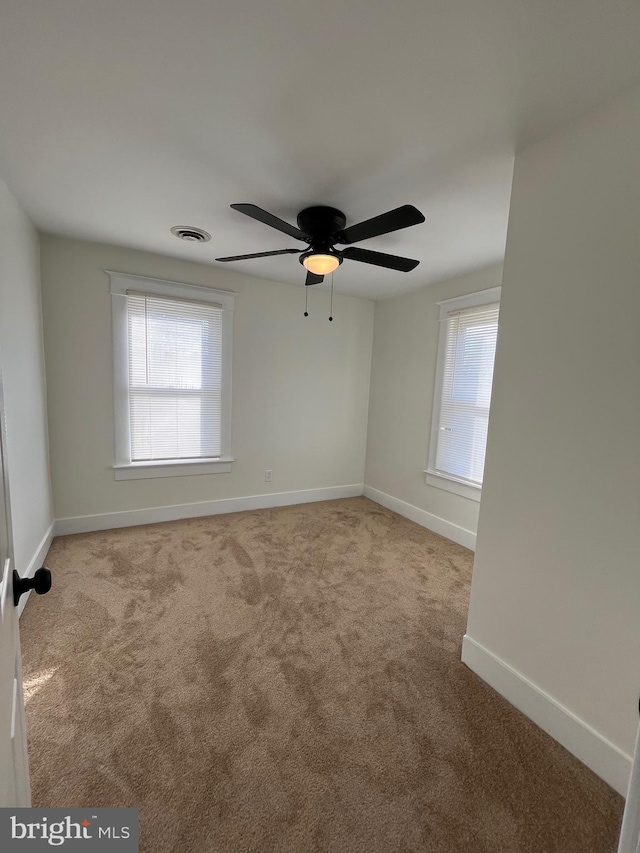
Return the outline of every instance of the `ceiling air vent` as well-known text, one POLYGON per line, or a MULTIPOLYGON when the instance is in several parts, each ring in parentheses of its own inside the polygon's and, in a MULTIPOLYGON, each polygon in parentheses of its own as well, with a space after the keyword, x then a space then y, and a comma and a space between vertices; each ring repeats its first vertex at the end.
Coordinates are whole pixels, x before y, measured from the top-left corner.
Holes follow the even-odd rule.
POLYGON ((175 226, 171 228, 171 233, 183 240, 189 242, 206 242, 211 239, 211 235, 207 232, 199 228, 184 226, 175 226))

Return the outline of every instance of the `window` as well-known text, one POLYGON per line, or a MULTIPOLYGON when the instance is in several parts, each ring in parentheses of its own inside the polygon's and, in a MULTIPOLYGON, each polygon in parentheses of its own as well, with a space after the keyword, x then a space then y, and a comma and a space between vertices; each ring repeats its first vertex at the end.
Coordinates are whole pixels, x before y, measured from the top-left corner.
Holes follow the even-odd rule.
POLYGON ((498 328, 500 287, 440 303, 440 330, 438 355, 427 483, 478 500, 482 487, 493 373, 498 328))
POLYGON ((134 479, 230 471, 231 367, 231 342, 234 294, 206 288, 110 272, 114 349, 115 479, 134 479))

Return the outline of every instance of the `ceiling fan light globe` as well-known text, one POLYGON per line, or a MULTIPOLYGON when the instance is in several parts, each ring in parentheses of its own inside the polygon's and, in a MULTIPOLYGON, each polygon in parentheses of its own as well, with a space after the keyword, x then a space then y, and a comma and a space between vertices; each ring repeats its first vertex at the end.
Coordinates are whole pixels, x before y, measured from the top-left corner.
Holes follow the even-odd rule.
POLYGON ((336 255, 321 253, 314 253, 304 257, 302 262, 304 266, 308 271, 317 275, 326 275, 332 273, 340 265, 340 258, 336 255))

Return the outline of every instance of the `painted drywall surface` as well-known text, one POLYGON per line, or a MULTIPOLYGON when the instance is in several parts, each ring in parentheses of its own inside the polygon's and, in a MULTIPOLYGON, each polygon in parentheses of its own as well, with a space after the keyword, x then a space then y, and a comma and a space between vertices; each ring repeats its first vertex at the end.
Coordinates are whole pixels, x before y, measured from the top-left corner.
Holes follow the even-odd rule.
POLYGON ((56 519, 252 495, 362 483, 363 479, 373 318, 373 302, 335 295, 333 323, 329 323, 329 294, 327 286, 309 291, 309 318, 303 317, 305 293, 303 287, 260 280, 229 271, 129 249, 42 235, 43 306, 49 401, 51 464, 56 519), (231 473, 115 482, 113 473, 114 449, 110 283, 104 269, 208 286, 236 292, 234 325, 232 453, 236 460, 231 473), (265 484, 265 469, 273 469, 273 481, 265 484))
POLYGON ((640 570, 638 540, 640 513, 640 338, 640 90, 517 157, 504 270, 500 324, 486 465, 468 627, 469 635, 538 686, 627 754, 632 754, 640 689, 640 570))
POLYGON ((7 443, 15 564, 21 575, 27 570, 53 520, 49 473, 45 379, 42 334, 38 235, 4 182, 0 178, 0 367, 2 371, 7 428, 7 443))
POLYGON ((428 459, 439 330, 439 301, 501 285, 502 267, 496 266, 427 287, 415 292, 376 303, 375 313, 365 479, 366 484, 472 532, 476 532, 479 507, 478 502, 426 484, 424 472, 428 459))

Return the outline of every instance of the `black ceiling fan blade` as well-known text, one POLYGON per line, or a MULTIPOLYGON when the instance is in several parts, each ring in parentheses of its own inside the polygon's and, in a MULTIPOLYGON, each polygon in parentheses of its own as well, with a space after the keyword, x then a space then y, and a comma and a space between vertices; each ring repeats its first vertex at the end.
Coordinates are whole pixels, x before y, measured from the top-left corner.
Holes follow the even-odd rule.
POLYGON ((290 236, 303 242, 310 243, 309 238, 301 230, 257 206, 253 204, 230 204, 231 208, 240 212, 290 236))
POLYGON ((418 209, 411 205, 404 205, 395 209, 347 228, 336 235, 336 243, 350 244, 374 237, 379 236, 425 222, 425 217, 418 209))
POLYGON ((344 258, 399 271, 408 272, 417 267, 420 262, 416 260, 399 256, 367 250, 356 247, 349 247, 341 252, 344 258))
POLYGON ((305 282, 305 286, 313 285, 322 283, 324 279, 324 275, 319 275, 308 271, 307 276, 305 282))
POLYGON ((250 254, 217 258, 214 260, 224 262, 235 261, 287 254, 299 254, 301 250, 299 249, 283 249, 281 250, 269 251, 250 254))

